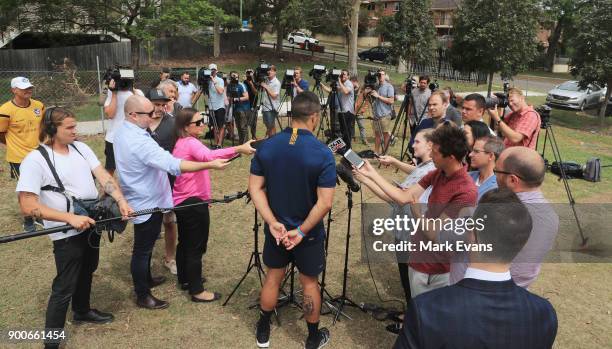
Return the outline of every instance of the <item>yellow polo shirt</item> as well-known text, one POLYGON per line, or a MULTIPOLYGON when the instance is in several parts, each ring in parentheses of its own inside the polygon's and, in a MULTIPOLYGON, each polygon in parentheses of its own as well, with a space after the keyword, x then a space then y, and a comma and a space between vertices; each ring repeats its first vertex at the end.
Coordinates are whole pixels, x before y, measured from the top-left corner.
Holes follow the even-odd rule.
POLYGON ((28 107, 20 107, 14 104, 12 100, 5 103, 0 107, 0 133, 6 132, 6 142, 7 146, 6 161, 13 163, 21 163, 28 153, 38 147, 39 143, 39 132, 42 118, 44 111, 44 105, 39 101, 30 98, 30 103, 28 107))

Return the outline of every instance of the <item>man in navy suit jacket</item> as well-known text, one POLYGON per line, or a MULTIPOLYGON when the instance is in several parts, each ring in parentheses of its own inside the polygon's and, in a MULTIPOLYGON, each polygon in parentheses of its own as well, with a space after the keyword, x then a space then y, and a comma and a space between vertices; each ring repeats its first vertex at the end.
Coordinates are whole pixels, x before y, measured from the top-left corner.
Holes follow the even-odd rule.
POLYGON ((515 194, 506 189, 494 189, 483 196, 474 214, 474 219, 484 219, 484 229, 472 231, 472 242, 478 244, 490 244, 492 251, 470 252, 470 265, 463 280, 454 285, 427 292, 412 299, 406 312, 403 329, 394 345, 394 349, 411 348, 440 348, 493 349, 516 348, 526 349, 552 348, 557 331, 557 319, 555 311, 550 302, 518 286, 512 281, 509 270, 511 262, 526 242, 532 229, 532 220, 528 211, 515 194))

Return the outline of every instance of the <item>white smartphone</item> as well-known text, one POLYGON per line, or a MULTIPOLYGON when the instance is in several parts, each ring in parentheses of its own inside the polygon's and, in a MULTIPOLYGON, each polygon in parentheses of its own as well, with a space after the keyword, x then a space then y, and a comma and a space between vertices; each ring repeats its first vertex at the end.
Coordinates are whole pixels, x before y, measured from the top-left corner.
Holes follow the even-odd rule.
POLYGON ((351 149, 348 149, 343 155, 345 159, 349 161, 353 166, 359 169, 360 168, 365 164, 364 160, 351 149))

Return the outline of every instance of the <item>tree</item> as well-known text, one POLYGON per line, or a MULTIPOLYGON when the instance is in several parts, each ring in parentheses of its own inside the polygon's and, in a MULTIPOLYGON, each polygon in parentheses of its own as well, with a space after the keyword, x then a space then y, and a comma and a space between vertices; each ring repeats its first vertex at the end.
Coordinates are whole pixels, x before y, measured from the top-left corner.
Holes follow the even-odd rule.
POLYGON ((430 0, 405 0, 400 3, 399 11, 392 17, 384 17, 377 28, 377 32, 383 35, 385 39, 391 43, 390 54, 397 58, 408 67, 412 63, 423 63, 430 59, 433 49, 432 45, 435 37, 435 29, 432 18, 429 12, 430 4, 430 0))
POLYGON ((276 42, 276 52, 282 55, 282 46, 284 37, 292 30, 298 29, 305 26, 308 20, 308 16, 305 16, 302 12, 303 7, 300 0, 265 0, 261 1, 256 1, 253 8, 255 26, 261 30, 268 26, 272 26, 277 35, 276 42))
POLYGON ((528 68, 528 64, 533 60, 537 52, 536 33, 537 25, 536 21, 538 9, 534 0, 464 0, 456 13, 454 21, 454 33, 451 54, 453 64, 456 69, 466 72, 480 71, 488 73, 489 79, 488 93, 490 96, 493 76, 496 72, 500 72, 502 77, 509 78, 528 68))
POLYGON ((224 21, 229 18, 218 8, 212 5, 206 0, 176 0, 170 1, 142 0, 48 0, 43 2, 30 0, 22 7, 31 13, 25 17, 30 20, 29 27, 46 31, 73 29, 85 31, 107 31, 131 40, 131 46, 132 66, 138 67, 140 59, 140 48, 142 43, 153 40, 161 33, 175 33, 190 29, 194 29, 213 24, 215 19, 224 21))
POLYGON ((541 24, 543 28, 551 30, 551 34, 548 38, 548 47, 546 52, 544 66, 551 72, 562 36, 567 41, 574 25, 576 14, 581 2, 574 0, 542 0, 543 14, 541 24))
POLYGON ((590 83, 597 83, 602 86, 607 85, 607 92, 603 106, 600 111, 599 116, 602 126, 604 125, 605 115, 607 103, 612 93, 612 60, 609 55, 612 51, 612 36, 609 31, 612 27, 612 2, 609 0, 589 0, 584 2, 583 6, 579 9, 578 16, 581 25, 577 27, 577 31, 571 42, 572 45, 575 49, 570 61, 572 67, 572 75, 580 77, 580 83, 584 88, 590 83))

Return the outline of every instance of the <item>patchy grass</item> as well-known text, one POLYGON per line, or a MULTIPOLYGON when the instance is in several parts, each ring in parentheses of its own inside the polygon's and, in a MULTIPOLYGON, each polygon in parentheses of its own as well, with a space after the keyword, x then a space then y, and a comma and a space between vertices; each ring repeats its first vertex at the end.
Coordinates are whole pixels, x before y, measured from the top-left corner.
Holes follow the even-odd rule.
MULTIPOLYGON (((254 347, 254 329, 258 311, 246 308, 257 300, 259 289, 256 274, 252 272, 226 308, 219 302, 211 304, 196 304, 191 302, 186 294, 177 288, 175 278, 162 267, 163 240, 158 241, 153 260, 153 273, 166 275, 170 281, 154 290, 155 295, 170 302, 169 309, 155 312, 140 309, 135 306, 129 267, 133 238, 131 224, 125 233, 117 237, 114 243, 103 242, 99 267, 94 277, 92 303, 96 308, 113 312, 117 318, 112 324, 97 326, 67 324, 69 335, 68 348, 155 348, 168 347, 243 348, 254 347)), ((611 294, 608 287, 612 282, 612 264, 546 264, 531 290, 551 300, 557 311, 560 323, 555 348, 606 347, 612 340, 611 294)), ((3 282, 0 300, 0 328, 39 328, 43 326, 45 309, 55 271, 51 244, 46 236, 0 245, 0 278, 3 282)), ((253 205, 240 201, 229 204, 214 206, 211 210, 211 231, 208 251, 204 259, 204 271, 208 281, 206 287, 227 296, 246 269, 253 243, 253 205)), ((370 191, 355 195, 349 265, 348 296, 355 301, 380 304, 391 307, 401 306, 398 302, 388 301, 402 299, 402 292, 395 265, 372 265, 371 270, 382 299, 378 298, 367 264, 361 262, 360 203, 376 201, 370 191)), ((333 327, 331 316, 322 316, 320 325, 329 327, 331 332, 330 348, 389 348, 396 338, 384 330, 386 323, 377 321, 358 310, 348 308, 347 312, 354 320, 343 319, 333 327)), ((345 189, 342 184, 335 193, 328 259, 327 289, 334 296, 341 292, 341 288, 347 217, 345 189)), ((608 163, 612 163, 612 142, 609 137, 559 126, 554 129, 564 158, 583 161, 592 154, 600 156, 608 163)), ((271 336, 272 346, 278 348, 297 348, 302 346, 307 330, 298 310, 283 307, 279 312, 282 325, 274 323, 271 336)), ((222 172, 212 172, 213 196, 220 197, 246 188, 250 160, 243 156, 222 172)), ((2 236, 21 231, 21 219, 18 213, 14 182, 10 178, 5 164, 0 179, 2 236)), ((603 170, 602 182, 596 184, 575 180, 569 181, 578 202, 612 202, 612 172, 603 170)), ((548 174, 544 187, 546 196, 556 202, 566 202, 565 192, 554 176, 548 174)), ((97 136, 83 138, 103 161, 103 137, 97 136)), ((385 176, 398 179, 401 175, 384 169, 385 176)), ((399 144, 390 151, 399 155, 399 144)), ((258 129, 261 136, 264 130, 260 123, 258 129)), ((22 347, 37 347, 41 345, 30 344, 22 347)), ((366 148, 358 144, 357 151, 366 148)))

